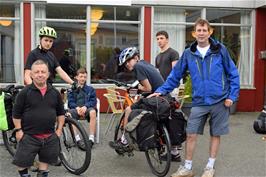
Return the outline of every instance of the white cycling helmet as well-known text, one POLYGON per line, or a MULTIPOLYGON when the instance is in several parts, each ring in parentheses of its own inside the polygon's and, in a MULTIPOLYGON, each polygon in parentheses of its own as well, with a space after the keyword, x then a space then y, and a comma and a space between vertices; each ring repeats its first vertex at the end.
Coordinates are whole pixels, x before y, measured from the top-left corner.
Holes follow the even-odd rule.
POLYGON ((119 66, 121 66, 128 60, 134 57, 134 56, 139 54, 138 49, 135 47, 127 47, 129 48, 125 48, 121 53, 119 57, 119 66))

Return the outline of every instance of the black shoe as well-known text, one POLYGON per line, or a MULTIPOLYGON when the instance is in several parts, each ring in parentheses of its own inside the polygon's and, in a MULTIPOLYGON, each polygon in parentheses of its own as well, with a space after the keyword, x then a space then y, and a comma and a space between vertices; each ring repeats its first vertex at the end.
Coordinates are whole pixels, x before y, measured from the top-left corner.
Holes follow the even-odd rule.
POLYGON ((110 141, 109 144, 110 147, 120 152, 121 153, 127 152, 131 152, 134 150, 128 145, 130 144, 124 144, 119 140, 115 142, 114 141, 110 141))
POLYGON ((78 140, 77 143, 78 148, 82 150, 83 151, 85 151, 86 150, 84 140, 78 140))
POLYGON ((29 174, 25 174, 21 175, 21 177, 31 177, 31 175, 29 174))
POLYGON ((37 177, 48 177, 49 171, 43 170, 39 170, 37 174, 37 177))
POLYGON ((92 148, 94 144, 95 143, 91 140, 89 140, 89 146, 92 150, 92 148))
MULTIPOLYGON (((176 162, 181 162, 181 155, 179 154, 175 155, 171 154, 171 161, 176 162)), ((161 156, 161 160, 166 161, 167 157, 167 154, 165 154, 161 156)))

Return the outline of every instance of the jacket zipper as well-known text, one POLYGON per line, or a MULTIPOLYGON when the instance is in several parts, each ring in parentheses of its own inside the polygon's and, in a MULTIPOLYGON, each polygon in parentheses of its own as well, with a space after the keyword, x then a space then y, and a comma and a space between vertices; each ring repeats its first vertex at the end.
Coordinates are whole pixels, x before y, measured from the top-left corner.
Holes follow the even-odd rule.
POLYGON ((222 72, 222 87, 224 91, 225 82, 224 79, 224 72, 222 72))
POLYGON ((208 77, 210 80, 211 67, 213 58, 212 54, 211 57, 209 65, 209 70, 208 77))
POLYGON ((202 79, 203 79, 200 68, 199 63, 197 58, 196 61, 196 62, 200 76, 202 79))

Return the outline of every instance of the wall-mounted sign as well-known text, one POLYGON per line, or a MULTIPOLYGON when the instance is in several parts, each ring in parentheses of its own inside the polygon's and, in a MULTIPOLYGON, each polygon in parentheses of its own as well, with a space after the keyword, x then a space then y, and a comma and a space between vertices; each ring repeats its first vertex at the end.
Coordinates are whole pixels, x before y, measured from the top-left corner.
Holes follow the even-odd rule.
POLYGON ((260 59, 266 59, 266 50, 262 51, 260 51, 260 59))
POLYGON ((62 4, 74 4, 91 5, 109 5, 116 6, 114 5, 123 6, 130 6, 131 4, 131 0, 110 0, 112 1, 108 0, 47 0, 47 3, 62 4))

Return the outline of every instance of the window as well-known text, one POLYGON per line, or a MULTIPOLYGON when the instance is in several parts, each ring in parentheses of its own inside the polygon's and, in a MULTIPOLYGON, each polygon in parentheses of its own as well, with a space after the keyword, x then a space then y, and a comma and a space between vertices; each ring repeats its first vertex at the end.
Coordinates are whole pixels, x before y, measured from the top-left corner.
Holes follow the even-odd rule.
POLYGON ((140 22, 139 20, 140 8, 134 7, 109 7, 93 6, 91 9, 91 21, 92 19, 91 28, 91 83, 99 83, 100 79, 112 78, 116 77, 116 75, 119 69, 118 66, 118 57, 121 50, 125 48, 130 46, 134 46, 139 47, 139 40, 140 22))
POLYGON ((173 49, 177 50, 180 56, 184 50, 186 45, 190 39, 187 38, 187 29, 191 27, 192 23, 195 20, 201 16, 201 11, 200 9, 192 8, 185 9, 173 7, 157 7, 155 8, 154 9, 154 19, 153 40, 153 47, 152 45, 153 50, 152 55, 153 63, 156 56, 160 51, 159 47, 157 46, 156 35, 157 32, 163 30, 168 32, 169 36, 169 41, 170 45, 173 49))
MULTIPOLYGON (((89 74, 88 82, 93 83, 99 83, 99 79, 109 78, 116 74, 117 69, 117 61, 116 59, 121 49, 133 45, 139 48, 139 43, 140 19, 139 21, 140 8, 136 7, 122 7, 100 6, 62 5, 50 5, 35 3, 35 48, 39 43, 38 31, 43 26, 48 26, 52 27, 56 30, 58 37, 55 41, 51 50, 55 55, 59 62, 64 60, 64 54, 66 50, 71 51, 69 57, 72 64, 77 70, 80 67, 86 67, 89 74), (87 34, 87 24, 90 24, 90 36, 87 34), (90 12, 90 18, 86 20, 88 12, 90 12), (89 20, 90 23, 86 21, 89 20)), ((63 82, 57 75, 56 82, 63 82)))
POLYGON ((20 15, 20 8, 19 4, 10 4, 0 3, 0 59, 0 83, 19 83, 23 80, 22 75, 22 67, 21 69, 22 63, 21 55, 20 38, 20 23, 19 19, 20 15))
MULTIPOLYGON (((54 28, 57 33, 57 38, 54 42, 53 46, 51 50, 54 54, 63 70, 72 78, 74 78, 76 70, 81 67, 86 67, 86 6, 74 6, 60 5, 53 5, 35 4, 35 31, 36 35, 35 40, 35 48, 39 43, 39 38, 38 33, 40 28, 44 26, 48 26, 54 28)), ((57 75, 55 79, 55 83, 64 83, 61 78, 57 75)))
MULTIPOLYGON (((249 88, 253 87, 253 80, 254 60, 252 52, 253 45, 252 28, 251 20, 252 16, 252 11, 243 9, 242 10, 230 9, 221 9, 207 8, 206 11, 206 18, 211 24, 214 29, 212 37, 221 42, 226 46, 232 58, 239 69, 240 77, 241 88, 249 88)), ((164 30, 168 32, 169 36, 170 46, 179 52, 180 56, 181 55, 185 47, 192 43, 194 39, 191 35, 192 30, 193 32, 193 27, 195 20, 205 14, 201 13, 202 9, 196 9, 165 7, 154 7, 154 17, 153 22, 154 26, 153 31, 153 43, 152 47, 153 49, 152 56, 153 60, 159 52, 159 48, 157 46, 155 34, 160 30, 164 30)))
POLYGON ((214 30, 212 37, 222 42, 227 48, 234 62, 238 68, 240 76, 240 82, 242 88, 253 88, 253 82, 254 58, 252 52, 252 43, 253 45, 251 31, 252 27, 251 22, 251 14, 252 14, 250 10, 245 10, 217 9, 206 9, 206 16, 214 30))

